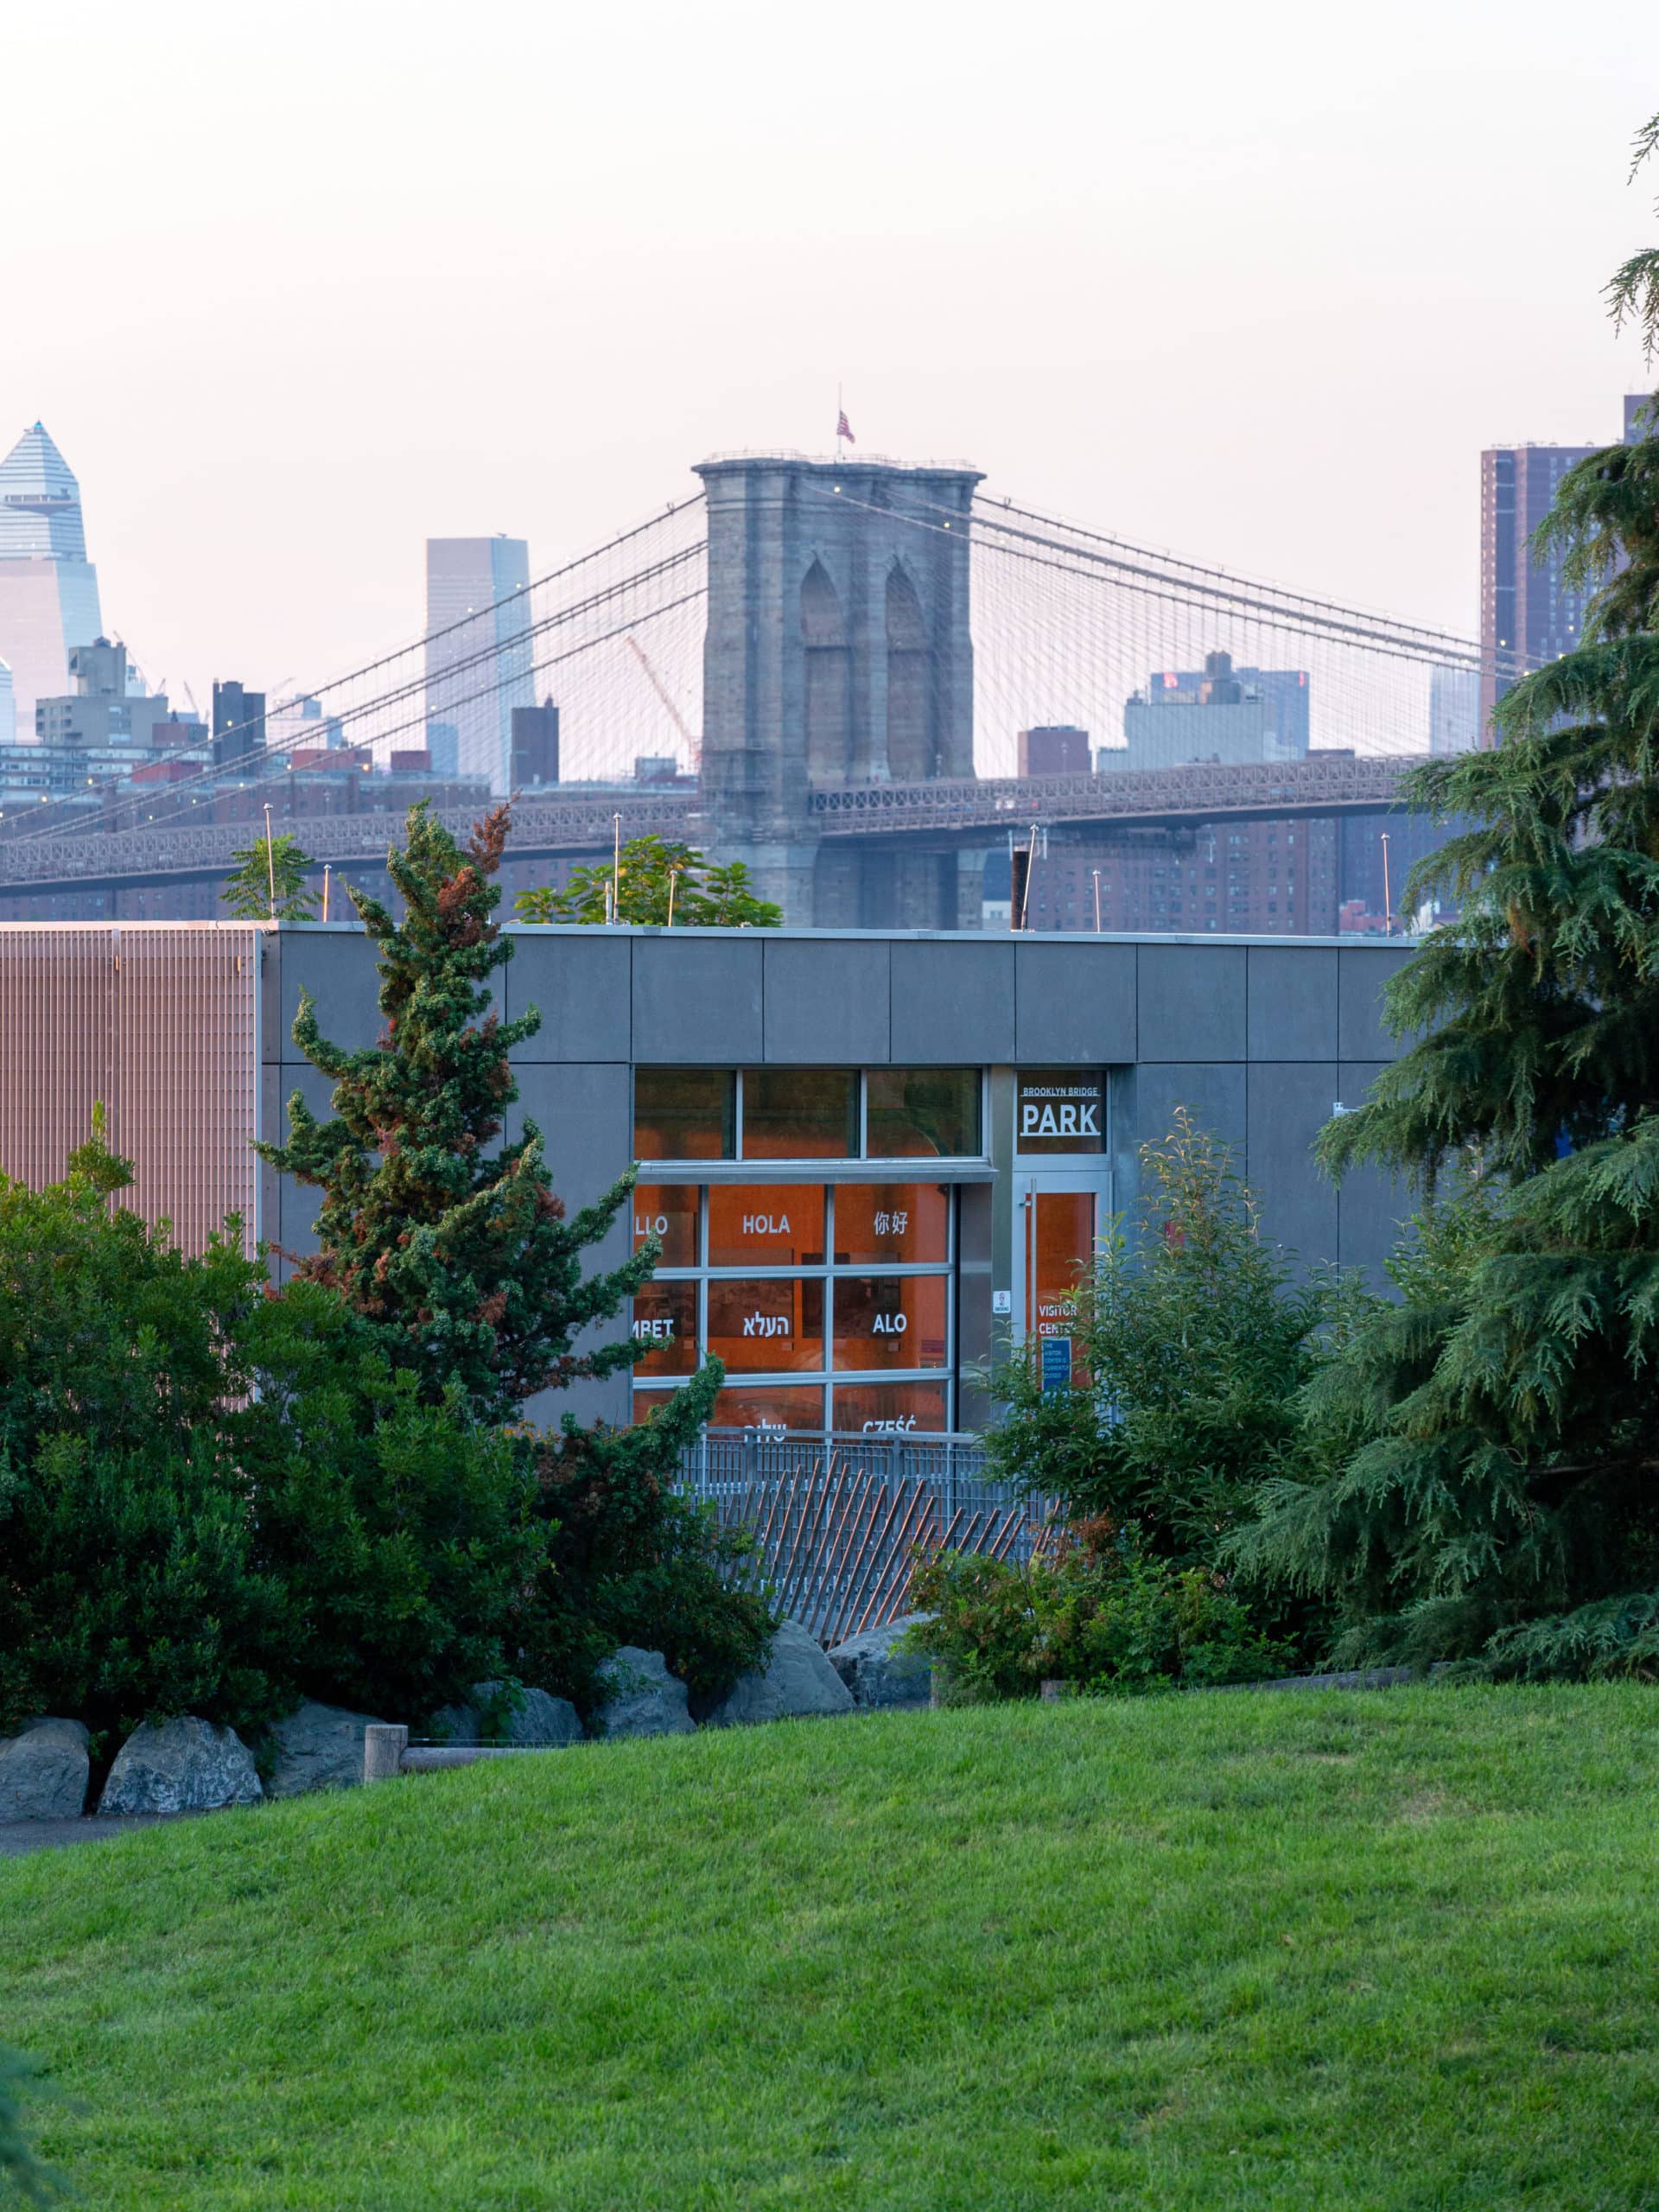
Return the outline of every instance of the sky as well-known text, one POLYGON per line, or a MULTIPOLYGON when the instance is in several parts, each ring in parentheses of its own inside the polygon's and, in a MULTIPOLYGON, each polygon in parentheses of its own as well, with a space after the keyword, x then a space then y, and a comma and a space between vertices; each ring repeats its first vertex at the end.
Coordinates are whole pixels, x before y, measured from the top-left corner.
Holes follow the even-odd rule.
POLYGON ((1398 1, 1386 10, 1287 0, 936 5, 936 0, 592 4, 288 0, 280 7, 1 0, 0 449, 38 416, 79 477, 105 616, 156 680, 309 688, 422 630, 423 539, 502 531, 529 538, 533 575, 696 488, 689 466, 714 450, 831 448, 838 388, 863 453, 971 460, 995 494, 1304 589, 1472 632, 1477 621, 1478 451, 1487 442, 1616 438, 1622 395, 1656 380, 1607 322, 1599 294, 1613 266, 1659 234, 1659 171, 1628 184, 1630 142, 1659 99, 1651 0, 1398 1))

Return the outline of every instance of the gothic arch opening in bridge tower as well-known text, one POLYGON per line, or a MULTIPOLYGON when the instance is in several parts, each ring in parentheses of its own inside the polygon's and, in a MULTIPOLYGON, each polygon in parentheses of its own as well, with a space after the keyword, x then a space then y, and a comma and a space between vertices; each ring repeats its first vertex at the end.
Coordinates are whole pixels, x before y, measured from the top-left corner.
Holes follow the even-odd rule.
POLYGON ((920 601, 915 587, 901 562, 896 561, 888 571, 886 590, 886 628, 887 652, 887 757, 890 775, 897 781, 919 781, 934 776, 938 771, 931 661, 920 601))
POLYGON ((815 557, 800 587, 800 613, 804 667, 804 745, 807 778, 814 785, 841 785, 848 779, 851 756, 849 658, 840 600, 823 563, 815 557))

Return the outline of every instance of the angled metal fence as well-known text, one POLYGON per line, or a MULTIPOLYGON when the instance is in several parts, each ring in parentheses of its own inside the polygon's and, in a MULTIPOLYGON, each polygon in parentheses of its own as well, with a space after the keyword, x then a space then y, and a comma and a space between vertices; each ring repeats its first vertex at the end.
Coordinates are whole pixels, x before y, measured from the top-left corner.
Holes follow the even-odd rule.
POLYGON ((684 1492, 711 1506, 722 1527, 747 1529, 756 1541, 748 1575, 768 1586, 780 1611, 804 1624, 827 1647, 907 1612, 913 1563, 949 1549, 1023 1562, 1044 1548, 1052 1523, 1048 1503, 984 1477, 984 1455, 976 1443, 955 1440, 780 1440, 712 1434, 686 1453, 679 1480, 684 1492))

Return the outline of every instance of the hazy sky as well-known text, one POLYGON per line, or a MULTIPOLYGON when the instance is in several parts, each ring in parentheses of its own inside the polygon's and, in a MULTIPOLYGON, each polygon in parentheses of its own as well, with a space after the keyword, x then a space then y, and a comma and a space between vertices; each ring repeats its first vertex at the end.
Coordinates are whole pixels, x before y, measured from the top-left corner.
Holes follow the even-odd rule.
POLYGON ((1659 173, 1626 187, 1630 138, 1659 102, 1659 42, 1650 0, 1222 4, 918 4, 916 0, 619 7, 287 0, 280 6, 0 0, 0 442, 40 416, 79 475, 105 614, 156 677, 317 683, 421 628, 423 541, 429 533, 526 535, 535 574, 692 488, 689 463, 718 448, 830 446, 839 378, 861 451, 974 460, 995 491, 1253 573, 1469 630, 1476 619, 1478 448, 1486 442, 1615 437, 1623 391, 1645 388, 1637 348, 1612 338, 1598 294, 1612 266, 1658 234, 1659 173))

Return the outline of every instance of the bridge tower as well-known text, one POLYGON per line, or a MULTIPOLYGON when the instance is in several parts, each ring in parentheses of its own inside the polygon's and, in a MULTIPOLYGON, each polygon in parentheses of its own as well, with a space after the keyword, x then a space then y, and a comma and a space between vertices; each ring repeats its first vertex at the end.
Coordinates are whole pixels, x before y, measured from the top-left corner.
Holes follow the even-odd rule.
MULTIPOLYGON (((764 894, 780 901, 791 923, 872 920, 859 884, 819 872, 806 801, 814 788, 973 775, 973 692, 969 589, 971 500, 981 474, 966 467, 906 467, 879 461, 814 461, 785 454, 714 459, 697 467, 707 493, 709 569, 702 749, 703 804, 721 857, 746 860, 764 894)), ((927 863, 904 912, 881 918, 955 927, 957 913, 939 912, 938 856, 915 855, 927 863)))

